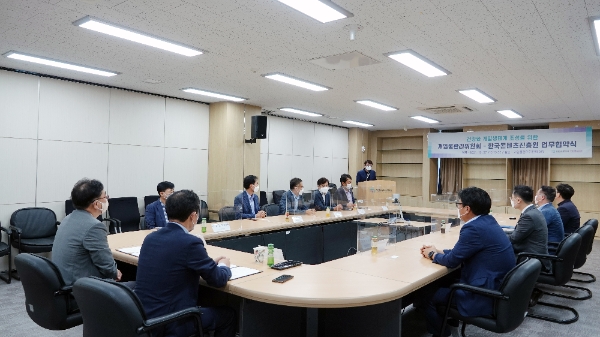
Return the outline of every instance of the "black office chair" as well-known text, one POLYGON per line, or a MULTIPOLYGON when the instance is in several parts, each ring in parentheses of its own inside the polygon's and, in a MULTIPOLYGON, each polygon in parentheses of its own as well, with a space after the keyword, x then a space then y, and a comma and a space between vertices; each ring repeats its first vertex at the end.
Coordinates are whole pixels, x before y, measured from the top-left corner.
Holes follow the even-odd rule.
POLYGON ((8 270, 5 272, 0 272, 0 279, 4 280, 8 284, 10 284, 12 279, 12 260, 11 255, 12 247, 10 246, 11 238, 12 233, 10 229, 2 227, 0 221, 0 230, 5 232, 7 235, 7 243, 1 242, 2 236, 0 231, 0 257, 7 256, 8 258, 8 270), (3 274, 8 274, 4 277, 3 274))
POLYGON ((150 196, 145 196, 144 199, 144 209, 146 209, 148 205, 160 199, 160 196, 158 195, 152 195, 150 196))
MULTIPOLYGON (((118 222, 121 232, 136 231, 140 229, 140 221, 143 216, 140 215, 138 205, 137 197, 121 197, 119 198, 110 198, 108 211, 110 218, 115 220, 118 222)), ((145 229, 145 224, 141 226, 145 229)))
MULTIPOLYGON (((97 219, 101 222, 107 222, 108 224, 108 230, 110 234, 115 234, 119 232, 120 232, 119 223, 115 219, 107 218, 103 218, 102 214, 97 217, 97 219)), ((72 213, 75 209, 72 200, 68 199, 66 200, 65 201, 65 214, 68 215, 72 213)))
POLYGON ((541 270, 542 266, 539 260, 535 259, 526 259, 508 272, 498 290, 492 290, 464 284, 455 284, 450 287, 450 294, 446 305, 438 308, 441 313, 445 314, 441 332, 445 330, 447 317, 459 320, 463 322, 461 332, 463 337, 465 336, 465 329, 467 324, 471 324, 492 332, 501 333, 506 333, 515 330, 523 321, 527 311, 529 300, 541 270), (457 290, 462 290, 470 292, 495 299, 494 306, 493 315, 489 316, 475 317, 465 317, 460 314, 456 306, 451 305, 454 295, 457 290))
POLYGON ((221 208, 218 212, 219 217, 219 221, 231 221, 236 220, 236 215, 235 208, 232 206, 226 206, 221 208))
POLYGON ((52 210, 45 208, 32 207, 17 210, 12 214, 10 219, 11 241, 12 246, 18 249, 19 254, 22 252, 34 253, 51 252, 58 225, 61 223, 56 220, 56 215, 52 210))
POLYGON ((259 191, 259 206, 261 207, 267 204, 268 204, 267 195, 266 191, 259 191))
POLYGON ((276 190, 272 192, 273 194, 273 203, 278 204, 279 204, 280 201, 282 197, 282 195, 287 191, 283 190, 276 190))
MULTIPOLYGON (((593 234, 590 239, 587 248, 586 252, 586 257, 591 253, 593 246, 594 238, 597 231, 598 225, 598 219, 590 219, 583 224, 593 228, 593 234)), ((573 282, 588 283, 592 283, 596 281, 596 277, 593 274, 576 271, 574 271, 573 274, 590 277, 587 280, 571 278, 572 283, 573 282)), ((579 269, 583 264, 579 267, 577 259, 575 264, 574 269, 579 269)), ((585 241, 586 240, 582 241, 582 246, 585 241)), ((585 263, 585 259, 583 262, 585 263)), ((581 262, 581 260, 578 261, 581 262)))
MULTIPOLYGON (((563 286, 570 281, 573 272, 573 268, 577 253, 581 245, 582 238, 579 234, 573 233, 562 241, 558 247, 555 255, 550 255, 531 253, 522 253, 518 254, 518 259, 527 258, 535 258, 541 260, 547 260, 551 261, 552 269, 549 273, 541 273, 537 281, 539 284, 543 284, 551 286, 563 286)), ((535 313, 530 310, 527 316, 531 317, 561 324, 570 324, 576 322, 579 317, 578 313, 574 308, 545 302, 538 301, 536 305, 551 307, 571 312, 575 317, 567 319, 559 319, 535 313)), ((541 291, 545 295, 553 296, 553 294, 541 291)))
POLYGON ((132 290, 126 286, 113 281, 90 277, 86 277, 76 281, 73 288, 73 292, 78 303, 85 322, 83 328, 83 337, 128 337, 151 336, 151 332, 168 324, 183 320, 194 321, 196 328, 196 336, 203 336, 201 321, 201 314, 199 308, 193 307, 152 319, 147 318, 141 302, 132 290))
POLYGON ((279 215, 279 205, 277 204, 269 204, 262 206, 261 209, 266 212, 267 216, 275 216, 279 215))
POLYGON ((30 318, 37 324, 45 329, 54 330, 65 330, 81 324, 83 321, 74 299, 71 295, 72 287, 66 286, 58 268, 52 261, 43 257, 31 254, 26 253, 15 256, 15 264, 20 275, 25 295, 25 308, 30 318))

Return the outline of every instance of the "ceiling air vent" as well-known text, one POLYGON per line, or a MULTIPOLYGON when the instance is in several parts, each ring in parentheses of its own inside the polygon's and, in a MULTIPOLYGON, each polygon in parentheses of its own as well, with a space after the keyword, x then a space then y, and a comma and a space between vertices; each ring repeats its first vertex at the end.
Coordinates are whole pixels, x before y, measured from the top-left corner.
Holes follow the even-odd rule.
POLYGON ((429 107, 421 107, 417 109, 419 110, 434 114, 453 114, 458 113, 471 112, 476 111, 476 110, 470 107, 463 105, 447 105, 449 106, 429 107))

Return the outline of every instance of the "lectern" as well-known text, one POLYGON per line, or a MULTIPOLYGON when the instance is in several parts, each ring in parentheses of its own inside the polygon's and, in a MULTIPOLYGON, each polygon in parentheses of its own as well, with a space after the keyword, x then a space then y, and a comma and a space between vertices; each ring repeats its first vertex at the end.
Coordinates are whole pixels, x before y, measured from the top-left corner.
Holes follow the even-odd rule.
POLYGON ((396 192, 396 181, 380 180, 375 180, 373 181, 367 181, 358 183, 356 196, 354 197, 358 200, 362 200, 365 206, 385 204, 386 199, 391 198, 396 192))

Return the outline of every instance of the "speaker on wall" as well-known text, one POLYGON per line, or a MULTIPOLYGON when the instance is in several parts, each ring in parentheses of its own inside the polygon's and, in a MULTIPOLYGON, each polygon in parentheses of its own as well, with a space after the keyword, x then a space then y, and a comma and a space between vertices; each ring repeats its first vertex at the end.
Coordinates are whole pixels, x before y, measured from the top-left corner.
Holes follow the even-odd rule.
POLYGON ((267 116, 257 115, 251 117, 251 138, 254 139, 266 139, 267 127, 267 116))

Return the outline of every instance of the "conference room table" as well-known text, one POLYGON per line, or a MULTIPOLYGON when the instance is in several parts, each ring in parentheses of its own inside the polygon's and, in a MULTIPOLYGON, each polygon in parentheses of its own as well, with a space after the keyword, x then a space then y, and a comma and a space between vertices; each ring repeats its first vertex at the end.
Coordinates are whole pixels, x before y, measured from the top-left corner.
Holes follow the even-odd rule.
MULTIPOLYGON (((210 288, 201 278, 199 283, 204 285, 202 294, 217 293, 233 297, 226 301, 239 304, 239 329, 242 337, 261 336, 401 336, 402 299, 416 290, 446 275, 451 271, 422 257, 418 249, 425 244, 433 244, 439 248, 452 248, 458 239, 461 227, 453 227, 446 233, 436 232, 392 244, 376 254, 367 251, 315 265, 306 264, 282 271, 271 269, 264 263, 255 263, 253 254, 214 246, 210 241, 242 235, 249 235, 316 225, 327 226, 344 221, 347 225, 356 227, 356 223, 396 211, 391 207, 387 210, 378 206, 360 211, 345 211, 326 217, 324 212, 318 212, 314 215, 302 215, 302 219, 286 221, 284 216, 270 217, 259 220, 243 220, 229 221, 229 231, 214 232, 212 224, 208 224, 206 233, 201 233, 201 226, 197 225, 191 234, 205 237, 209 256, 228 256, 234 265, 256 269, 259 273, 229 281, 225 287, 217 289, 210 288), (293 275, 294 279, 282 284, 271 282, 275 278, 283 274, 293 275)), ((145 237, 154 230, 143 230, 116 234, 107 236, 115 260, 136 266, 138 258, 117 250, 123 248, 141 246, 145 237)), ((517 220, 509 220, 508 216, 500 215, 498 222, 515 224, 517 220)), ((440 213, 439 209, 429 209, 431 215, 440 213)), ((427 213, 428 209, 422 209, 418 212, 427 213)), ((371 222, 382 222, 378 219, 371 222)))

